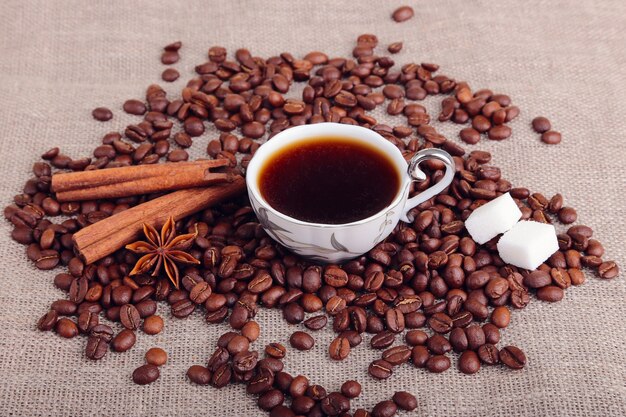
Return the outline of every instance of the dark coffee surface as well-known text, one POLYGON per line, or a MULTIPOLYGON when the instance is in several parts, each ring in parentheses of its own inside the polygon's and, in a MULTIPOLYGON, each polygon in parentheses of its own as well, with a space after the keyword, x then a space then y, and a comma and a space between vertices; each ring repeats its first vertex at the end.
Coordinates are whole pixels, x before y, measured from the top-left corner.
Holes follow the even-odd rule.
POLYGON ((388 157, 383 153, 371 146, 340 137, 321 137, 296 143, 277 152, 266 161, 259 174, 259 188, 262 195, 273 208, 291 217, 308 222, 335 224, 349 223, 369 217, 389 205, 397 194, 400 182, 399 173, 388 157))

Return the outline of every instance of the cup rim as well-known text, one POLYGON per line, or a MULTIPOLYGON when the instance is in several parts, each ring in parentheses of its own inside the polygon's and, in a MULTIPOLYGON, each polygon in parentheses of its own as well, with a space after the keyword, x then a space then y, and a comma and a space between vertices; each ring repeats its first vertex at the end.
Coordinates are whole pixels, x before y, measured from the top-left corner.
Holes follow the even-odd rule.
MULTIPOLYGON (((395 197, 389 204, 379 211, 366 218, 347 223, 334 224, 303 221, 287 215, 277 210, 266 201, 261 194, 256 181, 258 177, 259 166, 270 154, 260 159, 252 158, 246 172, 246 182, 248 190, 262 206, 276 216, 286 221, 302 226, 331 229, 358 226, 372 221, 384 215, 389 209, 397 206, 402 200, 410 182, 410 178, 405 172, 408 165, 401 153, 397 148, 378 133, 373 130, 360 126, 329 122, 325 122, 316 124, 295 126, 287 129, 280 132, 272 138, 273 141, 286 133, 293 134, 297 134, 299 130, 305 130, 310 129, 314 126, 327 126, 331 125, 337 129, 342 129, 345 131, 359 131, 372 136, 376 140, 380 142, 384 149, 385 153, 395 153, 395 156, 404 161, 404 166, 399 167, 395 158, 390 158, 394 166, 399 169, 400 181, 400 185, 395 197), (250 165, 258 172, 253 180, 248 178, 250 171, 250 165)), ((305 136, 283 139, 277 149, 270 152, 274 152, 278 149, 292 143, 316 137, 314 134, 309 137, 305 136)), ((352 135, 348 132, 344 135, 338 132, 337 136, 344 136, 349 139, 359 140, 358 133, 352 135)), ((277 142, 265 142, 257 151, 254 156, 257 156, 259 151, 267 144, 277 142)))

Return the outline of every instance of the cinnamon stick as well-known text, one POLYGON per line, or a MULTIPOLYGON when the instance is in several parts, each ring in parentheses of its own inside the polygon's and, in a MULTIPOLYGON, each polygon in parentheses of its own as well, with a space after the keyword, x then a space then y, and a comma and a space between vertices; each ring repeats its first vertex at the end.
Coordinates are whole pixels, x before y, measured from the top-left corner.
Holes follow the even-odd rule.
POLYGON ((243 177, 236 175, 231 182, 212 186, 181 190, 163 196, 138 205, 86 227, 74 234, 72 239, 75 249, 79 256, 86 264, 90 264, 114 252, 127 244, 140 239, 144 222, 158 229, 165 223, 169 216, 177 220, 243 193, 245 189, 245 181, 243 177))
POLYGON ((232 181, 232 174, 211 172, 209 169, 226 166, 229 162, 223 158, 216 160, 201 160, 197 161, 134 166, 87 171, 55 174, 52 178, 51 188, 56 194, 57 200, 61 202, 124 197, 139 194, 146 194, 163 191, 191 188, 232 181))

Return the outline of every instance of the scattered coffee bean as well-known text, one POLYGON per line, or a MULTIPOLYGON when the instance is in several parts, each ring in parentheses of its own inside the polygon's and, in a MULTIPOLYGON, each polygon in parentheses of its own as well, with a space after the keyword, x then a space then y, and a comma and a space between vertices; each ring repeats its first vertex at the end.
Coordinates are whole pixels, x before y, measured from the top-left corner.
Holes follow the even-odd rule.
POLYGON ((500 350, 499 355, 499 360, 503 363, 508 367, 512 369, 521 369, 525 366, 526 362, 526 357, 522 350, 514 346, 506 346, 500 350))
POLYGON ((167 82, 172 82, 178 79, 180 75, 180 74, 176 69, 172 68, 168 68, 163 71, 162 75, 162 79, 167 82))
POLYGON ((111 342, 111 346, 114 351, 119 352, 123 352, 128 350, 133 347, 136 341, 136 337, 133 331, 128 329, 124 329, 113 338, 111 342))
POLYGON ((532 121, 532 126, 535 132, 539 133, 543 133, 549 131, 551 128, 551 124, 550 122, 547 118, 540 116, 535 118, 532 121))
POLYGON ((113 116, 111 110, 105 107, 98 107, 93 110, 92 113, 93 118, 99 121, 106 121, 110 120, 113 116))
POLYGON ((290 342, 291 346, 298 350, 303 350, 301 351, 310 350, 314 346, 315 342, 312 336, 305 332, 297 331, 292 334, 290 338, 290 342))
POLYGON ((392 13, 392 17, 394 21, 399 22, 403 22, 412 18, 414 14, 414 11, 412 7, 408 6, 402 6, 398 8, 392 13))
POLYGON ((463 352, 460 357, 458 363, 459 370, 463 373, 468 374, 473 374, 479 371, 480 367, 480 361, 478 355, 474 351, 468 350, 463 352))
POLYGON ((552 145, 561 143, 561 134, 558 132, 551 130, 545 132, 541 135, 541 139, 544 143, 552 145))
POLYGON ((407 411, 412 411, 417 408, 418 404, 415 396, 405 391, 399 391, 394 394, 392 398, 395 404, 401 409, 407 411))
POLYGON ((189 380, 196 384, 201 385, 207 385, 211 382, 212 374, 207 368, 199 365, 192 365, 187 371, 187 376, 189 380))
POLYGON ((143 322, 143 330, 146 334, 153 335, 157 334, 161 332, 164 326, 163 320, 160 316, 152 315, 145 318, 143 322))
POLYGON ((133 382, 139 385, 144 385, 149 384, 155 381, 159 378, 160 374, 158 367, 154 365, 150 364, 146 364, 139 367, 135 369, 132 375, 133 382))
POLYGON ((148 350, 145 355, 146 362, 156 366, 160 366, 164 365, 167 361, 167 353, 163 349, 155 347, 148 350))

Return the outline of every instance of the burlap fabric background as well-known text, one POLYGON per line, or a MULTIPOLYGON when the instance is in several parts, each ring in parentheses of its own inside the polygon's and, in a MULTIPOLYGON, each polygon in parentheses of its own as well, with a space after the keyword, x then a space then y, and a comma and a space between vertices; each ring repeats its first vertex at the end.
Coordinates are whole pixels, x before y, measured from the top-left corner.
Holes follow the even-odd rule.
MULTIPOLYGON (((626 3, 622 1, 415 1, 416 18, 396 25, 388 15, 403 2, 293 1, 266 2, 150 1, 4 1, 0 8, 0 201, 4 207, 29 176, 31 166, 42 152, 55 145, 73 157, 87 156, 104 132, 119 130, 134 119, 120 111, 124 99, 144 96, 146 86, 161 79, 160 49, 171 41, 182 40, 181 81, 165 87, 172 93, 177 92, 212 45, 221 44, 231 51, 244 46, 263 58, 288 50, 298 57, 313 49, 344 57, 351 52, 356 36, 364 32, 377 33, 383 47, 394 41, 405 41, 405 48, 395 59, 398 63, 430 61, 440 63, 445 74, 468 81, 476 88, 487 87, 510 94, 523 113, 513 124, 514 137, 501 143, 483 142, 473 148, 492 150, 495 162, 512 182, 549 195, 561 191, 568 205, 578 208, 580 222, 592 226, 606 248, 606 257, 626 266, 625 134, 626 130, 626 3), (532 116, 548 115, 565 139, 560 146, 544 146, 528 127, 532 116), (114 109, 116 118, 105 124, 92 120, 90 111, 100 104, 114 109)), ((370 337, 343 362, 330 362, 325 349, 332 337, 330 330, 316 334, 317 346, 308 353, 290 351, 285 362, 288 373, 304 375, 334 391, 344 379, 360 379, 364 394, 352 405, 370 407, 399 389, 416 393, 420 405, 413 415, 462 416, 626 416, 625 279, 621 278, 606 283, 589 274, 586 285, 569 290, 564 301, 553 305, 536 301, 523 311, 514 311, 511 325, 503 334, 502 345, 515 344, 524 349, 530 361, 524 371, 513 372, 500 367, 484 368, 476 376, 465 376, 453 369, 439 376, 404 365, 386 382, 376 382, 367 376, 367 364, 380 354, 366 347, 370 337)), ((35 322, 62 293, 51 284, 56 271, 38 272, 26 259, 24 247, 10 240, 10 225, 2 219, 0 229, 0 415, 154 415, 263 416, 240 385, 217 390, 190 384, 184 374, 191 364, 204 363, 225 326, 208 326, 198 312, 184 321, 172 319, 167 306, 159 306, 159 313, 168 319, 164 333, 151 337, 141 334, 133 351, 122 354, 110 353, 98 363, 83 359, 84 337, 64 341, 53 333, 36 332, 35 322), (156 345, 169 351, 170 360, 158 382, 143 388, 130 381, 131 371, 142 363, 145 350, 156 345)), ((261 310, 258 319, 264 329, 257 348, 271 341, 285 342, 297 326, 287 326, 278 313, 261 310)), ((201 156, 212 131, 196 141, 194 156, 201 156)), ((457 136, 452 126, 443 132, 457 136)))

